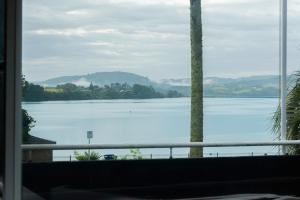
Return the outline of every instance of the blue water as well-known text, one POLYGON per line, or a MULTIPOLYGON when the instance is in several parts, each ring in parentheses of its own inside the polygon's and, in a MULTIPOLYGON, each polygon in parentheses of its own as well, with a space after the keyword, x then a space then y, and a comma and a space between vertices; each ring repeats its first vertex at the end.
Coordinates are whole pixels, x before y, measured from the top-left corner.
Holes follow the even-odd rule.
MULTIPOLYGON (((56 141, 59 144, 87 144, 86 131, 91 130, 95 133, 91 142, 100 144, 139 143, 157 143, 188 142, 190 130, 190 98, 177 98, 175 99, 128 100, 98 100, 76 101, 60 101, 29 103, 23 103, 23 107, 33 116, 36 121, 36 125, 32 130, 31 134, 40 137, 56 141)), ((230 142, 249 141, 273 141, 274 137, 271 131, 272 119, 272 115, 275 110, 278 103, 278 99, 268 98, 205 98, 204 103, 204 141, 213 142, 232 141, 230 142)), ((233 148, 204 148, 205 156, 215 156, 218 152, 218 156, 241 155, 253 154, 276 153, 276 147, 237 147, 233 148)), ((143 154, 151 154, 155 157, 159 156, 163 157, 168 155, 169 150, 163 149, 141 150, 143 154)), ((128 153, 128 150, 101 150, 101 154, 111 153, 122 154, 128 153)), ((189 149, 175 149, 174 153, 177 157, 186 156, 189 149)), ((55 157, 72 155, 74 151, 55 151, 55 157)))

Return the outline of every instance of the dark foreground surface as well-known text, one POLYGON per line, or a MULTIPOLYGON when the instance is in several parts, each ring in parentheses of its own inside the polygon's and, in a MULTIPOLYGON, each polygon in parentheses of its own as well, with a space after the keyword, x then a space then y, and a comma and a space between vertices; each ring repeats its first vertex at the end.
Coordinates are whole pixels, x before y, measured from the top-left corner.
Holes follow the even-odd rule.
POLYGON ((23 165, 23 171, 24 199, 49 199, 53 200, 68 199, 76 200, 82 199, 86 200, 103 199, 296 199, 295 197, 300 196, 300 156, 266 156, 264 157, 251 157, 217 158, 160 160, 103 161, 85 162, 64 162, 42 163, 28 163, 23 165), (31 192, 36 194, 40 197, 33 197, 31 192))

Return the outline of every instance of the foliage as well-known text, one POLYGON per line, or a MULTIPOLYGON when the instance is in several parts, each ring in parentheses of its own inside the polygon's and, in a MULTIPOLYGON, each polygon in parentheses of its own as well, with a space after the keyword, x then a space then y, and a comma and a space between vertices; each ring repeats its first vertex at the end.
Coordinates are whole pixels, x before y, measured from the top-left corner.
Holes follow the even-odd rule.
POLYGON ((23 101, 40 101, 63 100, 78 100, 101 99, 138 99, 161 98, 167 97, 171 98, 180 97, 183 95, 175 91, 170 91, 165 94, 158 92, 151 86, 147 86, 136 84, 132 86, 127 84, 114 83, 110 85, 105 85, 104 87, 100 87, 91 83, 89 87, 78 86, 74 84, 68 83, 54 87, 50 88, 51 87, 44 88, 41 86, 30 83, 23 79, 23 101))
POLYGON ((129 154, 126 156, 133 158, 131 159, 135 159, 139 160, 143 159, 142 153, 141 153, 139 149, 130 149, 130 154, 129 154))
POLYGON ((132 159, 139 160, 143 159, 142 153, 141 153, 139 149, 130 149, 130 150, 129 154, 127 154, 124 156, 119 158, 122 160, 128 160, 132 159))
POLYGON ((209 97, 230 97, 247 98, 256 97, 265 98, 274 97, 278 97, 278 88, 274 86, 263 85, 263 84, 259 85, 247 86, 235 84, 231 84, 215 85, 211 84, 213 85, 205 85, 204 90, 204 96, 209 97))
MULTIPOLYGON (((290 140, 300 140, 300 72, 296 73, 297 79, 294 85, 292 88, 288 93, 286 102, 287 118, 287 139, 290 140)), ((273 116, 273 131, 279 138, 280 136, 280 131, 281 127, 280 125, 281 117, 280 104, 273 116)), ((297 146, 289 146, 288 149, 289 154, 300 154, 300 145, 295 145, 297 146)))
POLYGON ((63 91, 63 89, 53 88, 49 87, 45 87, 44 90, 46 92, 52 93, 50 92, 55 93, 62 93, 63 91))
POLYGON ((28 101, 40 101, 44 99, 44 93, 45 95, 44 88, 39 85, 32 84, 25 80, 24 76, 22 79, 22 90, 23 100, 28 101))
POLYGON ((168 99, 169 98, 173 98, 182 97, 182 94, 178 92, 175 90, 169 90, 167 94, 168 99))
POLYGON ((94 151, 86 151, 82 153, 80 153, 76 151, 74 153, 76 160, 81 161, 93 161, 100 160, 101 156, 100 154, 94 151))
POLYGON ((25 109, 22 109, 22 122, 23 132, 22 137, 23 135, 23 141, 25 141, 29 134, 31 130, 35 125, 36 122, 33 117, 31 117, 25 109))

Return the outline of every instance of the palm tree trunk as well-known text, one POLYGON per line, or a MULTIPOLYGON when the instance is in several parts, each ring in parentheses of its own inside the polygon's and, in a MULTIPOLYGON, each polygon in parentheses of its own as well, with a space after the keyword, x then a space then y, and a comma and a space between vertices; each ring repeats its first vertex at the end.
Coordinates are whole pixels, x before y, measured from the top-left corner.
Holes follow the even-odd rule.
MULTIPOLYGON (((203 71, 202 66, 203 68, 202 49, 202 30, 201 7, 201 0, 190 0, 190 26, 191 48, 191 71, 192 83, 191 92, 191 131, 190 142, 203 142, 203 71)), ((190 157, 203 157, 203 148, 190 148, 190 157)))

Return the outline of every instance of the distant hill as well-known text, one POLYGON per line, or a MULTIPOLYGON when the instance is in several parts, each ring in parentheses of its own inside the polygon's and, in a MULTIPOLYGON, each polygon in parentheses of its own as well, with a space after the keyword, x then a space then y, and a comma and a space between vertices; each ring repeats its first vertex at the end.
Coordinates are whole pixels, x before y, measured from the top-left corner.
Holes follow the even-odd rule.
POLYGON ((44 86, 53 87, 67 83, 72 83, 78 85, 85 86, 89 86, 91 82, 92 84, 100 86, 109 85, 113 83, 126 83, 130 85, 137 84, 144 85, 148 86, 156 84, 150 80, 146 77, 131 73, 125 72, 98 72, 96 73, 83 75, 71 76, 63 76, 50 79, 40 82, 36 83, 44 86))
MULTIPOLYGON (((210 77, 204 77, 204 96, 209 97, 279 97, 279 75, 263 75, 261 76, 254 76, 235 78, 210 77)), ((191 80, 188 78, 184 78, 182 79, 165 79, 160 82, 166 85, 172 85, 173 89, 185 95, 190 95, 190 86, 191 80)), ((296 77, 293 75, 289 75, 288 79, 289 87, 295 83, 296 77)))
MULTIPOLYGON (((67 83, 71 83, 83 86, 88 86, 91 82, 95 85, 102 86, 114 83, 126 83, 130 85, 138 84, 148 86, 152 86, 156 90, 163 93, 169 90, 175 90, 186 96, 190 96, 190 84, 191 80, 189 78, 175 79, 164 79, 159 82, 155 82, 144 76, 126 72, 99 72, 90 74, 73 76, 64 76, 50 79, 37 83, 44 86, 53 87, 67 83)), ((265 75, 263 76, 254 76, 235 78, 209 77, 204 77, 204 96, 209 97, 278 97, 279 93, 279 77, 275 75, 265 75)), ((295 80, 295 76, 289 76, 290 83, 295 80)))
MULTIPOLYGON (((238 84, 239 86, 246 87, 251 86, 249 87, 255 86, 259 86, 263 85, 268 86, 272 86, 277 87, 279 82, 278 76, 274 75, 264 75, 262 76, 252 76, 246 77, 232 78, 212 77, 205 77, 204 80, 204 85, 234 85, 238 84)), ((166 84, 167 84, 175 86, 190 86, 191 80, 190 78, 184 78, 182 79, 164 79, 160 82, 166 84)))

